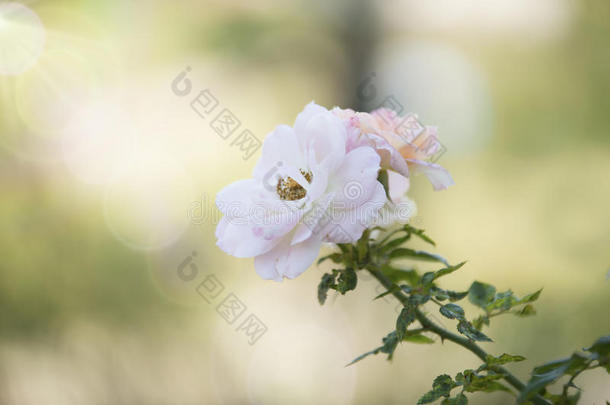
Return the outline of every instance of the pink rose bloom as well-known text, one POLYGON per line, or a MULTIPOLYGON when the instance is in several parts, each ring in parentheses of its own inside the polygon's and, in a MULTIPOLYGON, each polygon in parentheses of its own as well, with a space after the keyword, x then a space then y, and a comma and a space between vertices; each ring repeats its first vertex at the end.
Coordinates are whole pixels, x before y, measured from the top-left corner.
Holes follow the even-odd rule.
POLYGON ((400 116, 393 111, 385 108, 376 110, 371 113, 362 113, 347 109, 334 108, 332 111, 345 122, 348 128, 348 143, 352 146, 369 145, 377 151, 381 159, 381 166, 386 169, 392 170, 406 177, 412 173, 423 172, 432 184, 435 190, 441 190, 455 184, 447 170, 438 164, 427 161, 433 156, 440 151, 441 145, 438 140, 436 127, 422 126, 415 115, 400 116))
POLYGON ((280 281, 284 278, 295 278, 307 269, 317 258, 322 243, 352 243, 358 240, 365 229, 373 223, 387 200, 383 186, 377 180, 381 160, 375 149, 367 145, 348 145, 348 131, 343 121, 323 107, 310 102, 298 116, 293 127, 280 125, 265 138, 261 156, 250 179, 238 181, 226 187, 217 194, 216 203, 223 216, 216 230, 217 244, 223 251, 237 257, 255 257, 254 263, 257 272, 262 278, 280 281))
POLYGON ((381 167, 387 169, 395 171, 408 178, 409 172, 407 164, 396 148, 389 143, 392 134, 386 131, 378 118, 368 113, 356 112, 350 109, 341 109, 336 107, 331 111, 344 121, 346 125, 348 134, 348 149, 365 145, 374 148, 381 158, 381 167))

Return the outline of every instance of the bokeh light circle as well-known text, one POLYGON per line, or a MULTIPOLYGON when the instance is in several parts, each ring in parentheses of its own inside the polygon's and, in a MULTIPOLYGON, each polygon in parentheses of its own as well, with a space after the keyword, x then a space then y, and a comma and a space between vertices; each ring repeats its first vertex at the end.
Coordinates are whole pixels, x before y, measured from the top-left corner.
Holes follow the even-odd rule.
POLYGON ((61 151, 64 162, 70 171, 79 179, 88 184, 105 184, 117 175, 127 169, 131 157, 134 152, 135 129, 130 125, 131 118, 118 102, 107 100, 84 105, 75 112, 65 130, 61 145, 61 151))
POLYGON ((22 4, 10 2, 11 3, 0 3, 0 74, 11 75, 17 75, 22 73, 33 66, 40 56, 44 47, 46 37, 44 27, 36 13, 22 4))
POLYGON ((87 61, 75 52, 56 49, 45 52, 36 66, 18 79, 16 97, 17 109, 24 124, 38 136, 47 137, 55 137, 62 133, 75 111, 82 103, 91 101, 100 88, 88 66, 87 61))
MULTIPOLYGON (((117 98, 122 97, 122 61, 117 52, 117 47, 109 38, 109 32, 88 16, 50 4, 37 4, 35 10, 40 19, 45 22, 45 36, 44 49, 33 66, 17 76, 0 76, 0 102, 3 106, 3 118, 0 124, 0 146, 20 157, 34 162, 55 163, 63 158, 60 148, 65 131, 83 106, 106 100, 110 96, 117 98)), ((5 61, 0 48, 0 65, 5 61)))

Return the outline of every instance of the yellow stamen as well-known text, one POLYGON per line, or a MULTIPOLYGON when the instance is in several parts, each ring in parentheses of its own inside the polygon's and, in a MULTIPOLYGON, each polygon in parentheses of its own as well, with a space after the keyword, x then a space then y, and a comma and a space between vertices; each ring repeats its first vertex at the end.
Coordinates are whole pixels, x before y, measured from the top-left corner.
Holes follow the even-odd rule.
MULTIPOLYGON (((281 200, 295 201, 304 198, 306 195, 306 190, 296 181, 290 177, 284 178, 286 179, 280 178, 278 182, 276 189, 277 193, 281 200)), ((308 183, 311 183, 313 175, 311 171, 305 171, 302 169, 300 169, 301 174, 304 176, 308 183)))

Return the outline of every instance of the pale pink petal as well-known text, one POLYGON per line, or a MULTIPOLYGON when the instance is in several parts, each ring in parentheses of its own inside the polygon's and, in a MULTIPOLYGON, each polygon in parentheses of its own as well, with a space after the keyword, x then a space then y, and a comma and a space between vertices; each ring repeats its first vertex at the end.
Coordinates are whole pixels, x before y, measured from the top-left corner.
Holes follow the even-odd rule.
POLYGON ((275 248, 262 255, 256 257, 254 262, 257 273, 264 279, 272 279, 276 281, 282 281, 282 277, 292 279, 301 274, 313 264, 319 253, 321 242, 319 238, 310 238, 303 242, 295 245, 290 245, 290 240, 285 238, 275 248))
POLYGON ((284 125, 280 125, 264 139, 261 157, 254 168, 253 177, 262 180, 272 183, 274 179, 277 184, 277 180, 274 176, 278 169, 288 166, 303 167, 305 163, 295 131, 291 127, 284 125))
POLYGON ((308 165, 309 169, 312 173, 312 180, 311 184, 305 185, 307 192, 307 197, 309 201, 313 201, 323 196, 327 189, 328 185, 328 180, 329 172, 323 167, 321 167, 316 163, 314 158, 312 157, 310 164, 308 165))
POLYGON ((368 134, 368 137, 372 140, 373 146, 381 158, 381 167, 393 170, 404 176, 408 176, 409 174, 408 166, 400 152, 395 148, 383 137, 372 134, 368 134))
POLYGON ((334 193, 328 193, 311 204, 302 218, 299 224, 296 228, 291 243, 292 245, 300 243, 309 238, 316 233, 318 233, 331 213, 329 209, 334 197, 334 193))
POLYGON ((280 235, 265 235, 263 228, 253 227, 251 225, 240 223, 236 223, 227 217, 223 217, 220 221, 216 229, 217 246, 230 255, 241 258, 252 257, 263 254, 267 252, 277 245, 280 235))
POLYGON ((246 217, 251 213, 256 202, 266 198, 267 193, 263 188, 261 182, 254 179, 247 179, 232 183, 222 189, 216 196, 216 204, 220 211, 225 215, 233 217, 246 217))
POLYGON ((304 130, 307 138, 304 144, 307 153, 315 155, 315 161, 329 171, 334 170, 340 163, 345 154, 345 149, 347 133, 342 121, 331 113, 327 112, 314 115, 307 123, 304 130))
POLYGON ((363 202, 368 201, 375 188, 378 183, 377 181, 380 159, 379 155, 371 147, 361 147, 353 150, 346 155, 341 165, 333 175, 329 181, 329 189, 336 193, 334 202, 336 207, 343 205, 345 210, 360 206, 363 202))
POLYGON ((254 179, 247 179, 232 183, 221 190, 216 197, 216 204, 220 211, 226 216, 232 219, 238 219, 233 223, 247 223, 259 226, 272 223, 272 221, 278 222, 280 218, 290 222, 298 221, 300 215, 294 206, 296 202, 290 201, 281 201, 275 190, 275 186, 270 190, 265 189, 261 181, 254 179))
POLYGON ((450 186, 455 184, 451 176, 448 171, 441 166, 437 164, 413 159, 407 159, 407 163, 408 162, 412 164, 415 172, 420 172, 426 175, 426 176, 433 186, 434 190, 437 191, 445 189, 450 186))
POLYGON ((408 222, 417 212, 416 204, 406 196, 402 196, 399 201, 388 201, 384 207, 379 211, 379 215, 371 225, 386 227, 399 223, 403 224, 408 222))
POLYGON ((313 101, 306 105, 302 112, 297 115, 294 125, 294 130, 296 134, 302 150, 306 150, 305 144, 307 141, 306 132, 305 130, 309 122, 314 116, 330 112, 325 108, 319 105, 318 105, 313 101))
POLYGON ((388 173, 388 177, 389 191, 390 197, 393 202, 398 202, 406 193, 409 189, 410 185, 410 181, 408 177, 405 177, 397 173, 390 171, 388 173))
POLYGON ((350 109, 344 109, 337 107, 333 107, 330 111, 337 116, 343 120, 348 120, 351 118, 355 117, 357 113, 354 110, 350 109))
POLYGON ((385 191, 381 183, 376 181, 371 194, 367 200, 360 206, 345 210, 334 207, 332 218, 332 222, 328 224, 322 234, 327 242, 340 243, 351 243, 355 242, 361 237, 364 230, 372 225, 377 217, 379 212, 387 201, 385 191))

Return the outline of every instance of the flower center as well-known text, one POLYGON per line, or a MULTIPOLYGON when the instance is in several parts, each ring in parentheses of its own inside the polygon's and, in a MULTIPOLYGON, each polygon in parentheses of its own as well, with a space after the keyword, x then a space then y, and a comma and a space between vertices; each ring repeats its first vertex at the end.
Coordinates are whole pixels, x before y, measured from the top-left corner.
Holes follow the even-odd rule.
MULTIPOLYGON (((285 200, 292 201, 301 199, 306 196, 306 190, 296 181, 290 177, 285 178, 280 178, 277 185, 276 189, 277 193, 281 200, 285 200)), ((300 173, 304 176, 308 183, 311 183, 313 175, 311 171, 304 171, 303 169, 299 169, 300 173)))

